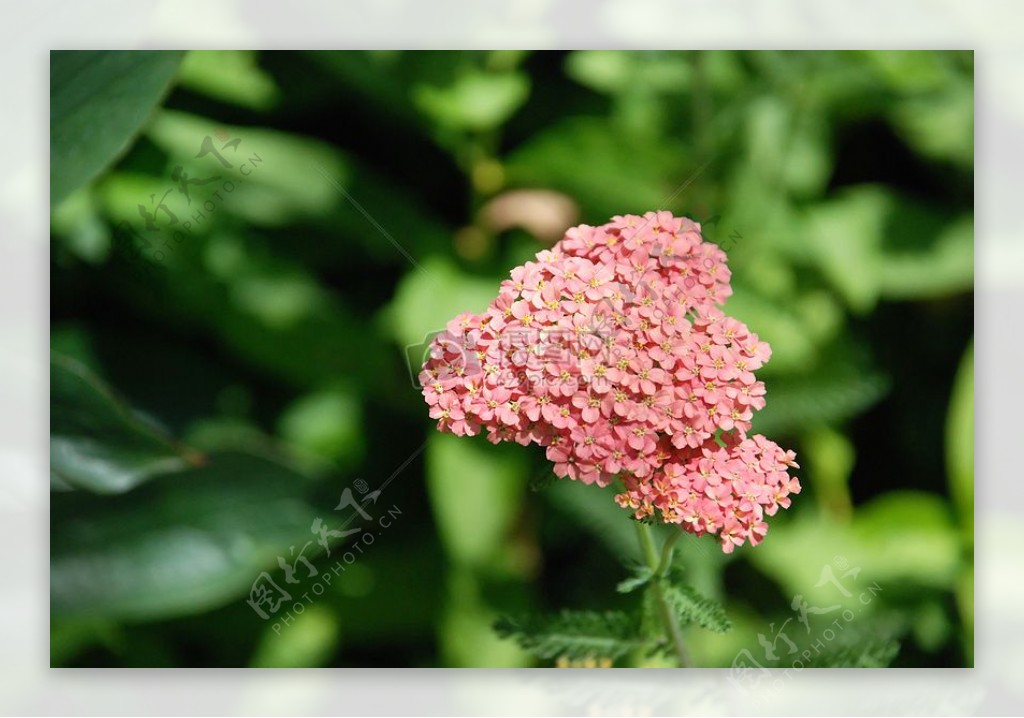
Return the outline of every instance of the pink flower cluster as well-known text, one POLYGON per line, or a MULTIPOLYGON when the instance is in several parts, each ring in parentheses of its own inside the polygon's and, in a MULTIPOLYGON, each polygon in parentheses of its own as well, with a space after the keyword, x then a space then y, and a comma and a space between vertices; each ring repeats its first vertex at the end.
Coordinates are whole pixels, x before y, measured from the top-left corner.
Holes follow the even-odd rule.
POLYGON ((757 545, 768 530, 764 518, 790 505, 789 494, 801 491, 798 479, 788 475, 796 456, 760 435, 747 437, 753 412, 765 406, 765 388, 753 373, 770 358, 771 349, 741 322, 724 315, 718 307, 731 293, 724 251, 702 239, 699 224, 663 211, 617 217, 599 228, 583 225, 569 229, 561 241, 511 273, 484 314, 460 313, 434 341, 420 377, 424 396, 440 430, 467 436, 486 430, 489 440, 543 445, 557 476, 605 486, 618 476, 625 487, 615 500, 639 519, 656 518, 697 535, 716 534, 726 554, 745 542, 757 545))

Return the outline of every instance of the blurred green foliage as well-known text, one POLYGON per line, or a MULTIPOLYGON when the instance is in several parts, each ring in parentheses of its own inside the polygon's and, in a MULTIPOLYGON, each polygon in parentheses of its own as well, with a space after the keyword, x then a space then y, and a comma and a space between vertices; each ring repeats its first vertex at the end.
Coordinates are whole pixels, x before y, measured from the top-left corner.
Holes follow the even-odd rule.
POLYGON ((630 520, 600 488, 550 481, 541 452, 437 435, 408 371, 426 335, 460 310, 481 311, 510 267, 548 245, 569 225, 662 208, 695 218, 729 254, 735 291, 726 308, 772 344, 775 356, 763 372, 769 398, 754 427, 799 453, 804 491, 772 524, 764 545, 725 557, 711 541, 683 538, 675 571, 728 608, 732 632, 685 629, 696 666, 729 666, 745 655, 768 667, 792 664, 788 642, 803 652, 843 610, 856 614, 829 649, 850 665, 886 664, 909 666, 962 666, 973 662, 973 57, 969 52, 197 52, 52 54, 51 193, 51 662, 63 666, 341 666, 534 665, 530 655, 492 630, 497 616, 566 609, 615 616, 636 597, 614 591, 639 557, 630 520), (267 579, 291 596, 263 619, 248 601, 267 579), (831 614, 799 614, 797 599, 831 614))

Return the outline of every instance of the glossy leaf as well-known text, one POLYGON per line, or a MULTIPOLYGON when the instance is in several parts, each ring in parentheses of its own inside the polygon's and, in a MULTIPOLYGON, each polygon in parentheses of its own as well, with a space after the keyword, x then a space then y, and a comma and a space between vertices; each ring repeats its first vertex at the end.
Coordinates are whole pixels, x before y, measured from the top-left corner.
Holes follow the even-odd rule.
POLYGON ((51 120, 50 144, 51 168, 51 206, 55 206, 75 189, 95 178, 127 149, 169 87, 184 54, 178 51, 53 51, 51 55, 51 79, 50 98, 51 120))
MULTIPOLYGON (((310 557, 318 546, 309 528, 317 514, 304 498, 308 484, 304 478, 276 463, 243 454, 212 456, 206 466, 159 478, 125 495, 104 498, 79 493, 52 496, 51 537, 51 609, 54 614, 130 620, 147 620, 202 612, 235 599, 242 600, 263 571, 277 568, 276 558, 282 554, 289 563, 288 546, 310 557)), ((307 568, 298 563, 295 580, 306 577, 307 568)), ((277 583, 287 591, 291 586, 278 577, 277 583)))
POLYGON ((199 459, 190 456, 159 429, 136 414, 98 377, 83 365, 68 357, 55 353, 51 355, 51 433, 50 450, 51 472, 55 486, 60 489, 80 488, 99 493, 120 493, 160 474, 183 470, 199 459))

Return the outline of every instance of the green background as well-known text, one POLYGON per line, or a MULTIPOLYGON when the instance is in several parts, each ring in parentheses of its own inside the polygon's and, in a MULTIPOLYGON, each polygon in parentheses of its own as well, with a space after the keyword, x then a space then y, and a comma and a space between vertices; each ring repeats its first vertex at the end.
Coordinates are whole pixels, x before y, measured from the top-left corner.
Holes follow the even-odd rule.
POLYGON ((761 373, 769 398, 754 427, 799 454, 804 492, 774 520, 764 545, 723 556, 712 539, 684 540, 677 552, 679 571, 700 590, 725 602, 735 628, 724 635, 689 628, 686 638, 698 666, 729 666, 745 651, 765 667, 785 666, 819 639, 836 653, 897 640, 897 666, 973 665, 973 55, 969 52, 207 52, 51 54, 51 664, 61 666, 515 666, 537 663, 491 629, 497 616, 569 608, 615 610, 637 599, 614 591, 639 555, 628 516, 600 488, 550 481, 540 450, 438 435, 407 369, 425 335, 462 310, 482 310, 509 269, 553 242, 568 225, 663 208, 704 222, 706 238, 728 249, 735 293, 725 307, 772 344, 775 356, 761 373), (327 557, 310 530, 314 519, 337 531, 349 519, 376 538, 283 625, 291 600, 265 621, 245 602, 262 571, 296 598, 330 573, 355 537, 337 539, 327 557), (393 476, 364 518, 336 507, 344 489, 379 488, 393 476), (311 569, 299 563, 291 585, 277 563, 307 544, 311 569), (857 613, 834 640, 822 640, 824 629, 846 609, 857 613), (795 596, 829 614, 812 614, 806 631, 791 606, 795 596), (757 635, 771 641, 781 627, 798 651, 779 639, 771 661, 757 635), (821 578, 826 565, 841 579, 849 597, 821 578))

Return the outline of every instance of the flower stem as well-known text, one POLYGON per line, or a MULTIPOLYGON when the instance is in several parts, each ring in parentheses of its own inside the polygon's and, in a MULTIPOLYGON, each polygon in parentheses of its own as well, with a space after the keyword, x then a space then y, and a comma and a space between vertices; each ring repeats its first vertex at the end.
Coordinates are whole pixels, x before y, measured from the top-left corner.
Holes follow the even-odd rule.
POLYGON ((655 573, 660 578, 666 578, 671 568, 673 552, 676 544, 682 537, 683 533, 679 530, 673 532, 665 542, 662 549, 661 558, 655 573))
POLYGON ((635 524, 640 545, 649 568, 653 571, 657 569, 659 562, 658 553, 656 549, 648 525, 636 520, 635 524))
POLYGON ((664 591, 664 582, 671 564, 672 555, 675 544, 681 536, 681 531, 673 534, 665 542, 660 557, 655 545, 648 526, 640 522, 636 522, 637 535, 648 566, 653 573, 648 589, 657 605, 659 615, 665 631, 665 636, 671 644, 681 667, 690 667, 689 656, 676 615, 667 601, 664 591))

